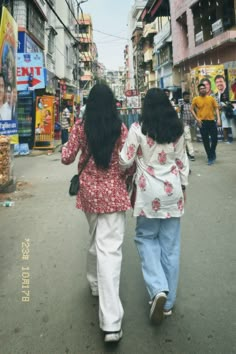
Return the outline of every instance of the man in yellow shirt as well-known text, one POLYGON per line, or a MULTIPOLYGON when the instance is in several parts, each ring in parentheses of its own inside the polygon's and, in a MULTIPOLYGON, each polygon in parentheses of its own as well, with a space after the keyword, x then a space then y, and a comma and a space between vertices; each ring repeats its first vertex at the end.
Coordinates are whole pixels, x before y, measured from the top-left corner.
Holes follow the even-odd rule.
POLYGON ((216 159, 216 148, 218 140, 217 135, 217 125, 221 125, 220 116, 218 106, 216 101, 213 97, 206 94, 206 88, 204 84, 199 84, 198 86, 199 96, 193 98, 191 108, 191 112, 196 120, 199 127, 208 160, 208 165, 212 165, 216 159), (215 114, 217 117, 217 123, 216 125, 215 118, 215 114), (212 140, 210 142, 209 136, 212 140))

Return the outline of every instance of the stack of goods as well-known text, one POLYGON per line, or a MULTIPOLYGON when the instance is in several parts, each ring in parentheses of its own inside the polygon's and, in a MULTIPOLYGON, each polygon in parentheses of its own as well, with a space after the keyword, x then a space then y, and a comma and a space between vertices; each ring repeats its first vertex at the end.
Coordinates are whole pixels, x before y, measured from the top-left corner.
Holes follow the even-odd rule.
POLYGON ((11 172, 11 159, 10 144, 10 140, 8 137, 0 135, 0 188, 9 183, 11 178, 10 175, 11 175, 10 170, 11 172))

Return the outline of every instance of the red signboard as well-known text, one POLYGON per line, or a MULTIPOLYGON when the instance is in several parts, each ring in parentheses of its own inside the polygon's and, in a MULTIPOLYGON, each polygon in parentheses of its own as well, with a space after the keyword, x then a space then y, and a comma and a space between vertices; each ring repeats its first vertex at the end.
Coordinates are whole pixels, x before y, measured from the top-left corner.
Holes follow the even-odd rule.
POLYGON ((138 90, 134 90, 136 89, 132 90, 126 90, 125 95, 127 97, 138 96, 138 90))

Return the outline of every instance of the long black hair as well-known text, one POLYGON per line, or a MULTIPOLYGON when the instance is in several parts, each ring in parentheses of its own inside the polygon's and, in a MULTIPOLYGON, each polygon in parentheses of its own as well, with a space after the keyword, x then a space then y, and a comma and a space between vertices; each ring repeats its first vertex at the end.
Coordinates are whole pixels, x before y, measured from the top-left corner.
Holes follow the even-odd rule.
POLYGON ((183 125, 169 99, 165 93, 161 89, 157 88, 152 88, 147 91, 146 97, 145 95, 142 112, 142 114, 140 118, 140 122, 142 127, 142 133, 149 136, 158 143, 162 144, 174 142, 183 134, 183 125))
POLYGON ((115 144, 121 133, 121 121, 119 118, 116 106, 116 102, 111 89, 106 84, 98 83, 93 86, 88 97, 85 112, 85 131, 87 138, 89 150, 93 157, 96 165, 98 168, 107 169, 110 163, 115 144))

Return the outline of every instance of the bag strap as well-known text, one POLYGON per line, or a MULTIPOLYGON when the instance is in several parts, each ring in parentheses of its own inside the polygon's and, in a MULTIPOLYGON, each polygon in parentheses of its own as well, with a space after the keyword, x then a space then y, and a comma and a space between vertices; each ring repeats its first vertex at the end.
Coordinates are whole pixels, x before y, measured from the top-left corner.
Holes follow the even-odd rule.
POLYGON ((79 178, 82 172, 86 166, 91 156, 91 154, 90 152, 86 159, 83 163, 81 168, 78 174, 78 176, 79 178))

